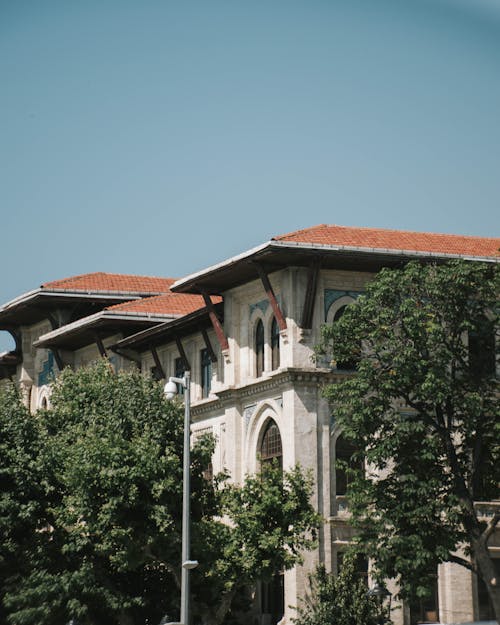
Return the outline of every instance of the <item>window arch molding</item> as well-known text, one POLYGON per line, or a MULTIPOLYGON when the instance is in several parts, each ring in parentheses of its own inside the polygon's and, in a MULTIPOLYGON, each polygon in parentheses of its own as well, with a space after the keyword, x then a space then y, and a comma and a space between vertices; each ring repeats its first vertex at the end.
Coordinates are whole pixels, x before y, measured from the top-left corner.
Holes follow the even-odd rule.
MULTIPOLYGON (((356 301, 356 299, 349 295, 345 295, 340 297, 332 303, 328 311, 326 324, 331 325, 341 317, 345 309, 356 301)), ((356 367, 356 360, 333 364, 336 369, 343 371, 353 371, 356 367)))
POLYGON ((270 420, 273 420, 277 425, 281 438, 283 450, 283 466, 287 465, 287 456, 284 441, 285 426, 282 415, 282 411, 277 401, 273 400, 266 400, 257 406, 249 422, 247 432, 245 450, 245 473, 254 473, 258 471, 260 464, 258 460, 258 456, 265 431, 270 420))
POLYGON ((36 409, 46 409, 50 408, 51 404, 50 399, 50 388, 48 385, 44 385, 39 387, 37 393, 36 405, 36 409))
MULTIPOLYGON (((355 450, 354 445, 344 437, 343 431, 338 425, 334 425, 331 430, 330 435, 330 467, 329 476, 331 497, 330 506, 330 513, 335 516, 347 510, 345 498, 348 478, 344 470, 337 468, 337 460, 341 459, 348 462, 350 457, 355 450)), ((363 462, 360 466, 367 470, 363 462)))
POLYGON ((333 302, 328 310, 326 320, 326 324, 332 324, 338 311, 344 307, 354 303, 356 301, 353 297, 348 295, 344 295, 339 298, 333 302))

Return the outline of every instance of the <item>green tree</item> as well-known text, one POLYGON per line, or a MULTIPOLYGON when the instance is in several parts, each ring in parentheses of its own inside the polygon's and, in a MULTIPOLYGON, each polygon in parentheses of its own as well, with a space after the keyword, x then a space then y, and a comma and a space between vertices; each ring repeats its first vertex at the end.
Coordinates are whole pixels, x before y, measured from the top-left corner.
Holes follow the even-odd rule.
POLYGON ((500 426, 498 402, 498 385, 495 369, 499 274, 498 265, 457 261, 442 265, 426 265, 410 263, 401 269, 381 271, 368 286, 365 294, 346 310, 341 319, 323 331, 323 340, 319 350, 338 362, 356 360, 357 373, 326 389, 335 420, 358 450, 357 459, 365 462, 366 472, 355 472, 348 493, 353 520, 365 549, 385 576, 399 578, 402 597, 424 596, 439 562, 454 561, 478 573, 485 582, 498 619, 500 615, 500 583, 487 545, 499 521, 498 511, 488 519, 482 517, 475 502, 497 499, 500 474, 500 426))
MULTIPOLYGON (((10 562, 16 572, 8 585, 0 581, 5 621, 17 625, 63 625, 73 618, 86 625, 110 625, 157 624, 163 614, 178 615, 180 577, 183 421, 181 405, 165 401, 161 385, 137 373, 114 374, 105 360, 76 372, 66 369, 53 385, 50 409, 30 417, 9 390, 8 401, 2 398, 5 425, 13 430, 7 445, 18 445, 5 461, 6 474, 24 471, 24 482, 11 479, 11 495, 4 505, 10 516, 0 519, 13 535, 10 562), (27 527, 21 527, 17 511, 25 504, 29 511, 27 527)), ((191 480, 192 502, 192 555, 202 563, 192 576, 194 614, 207 624, 221 623, 235 605, 238 593, 266 574, 269 567, 288 567, 300 559, 300 549, 310 546, 317 518, 309 502, 311 483, 297 469, 278 477, 271 471, 258 482, 250 477, 242 487, 230 486, 221 475, 210 482, 202 476, 215 446, 211 437, 204 437, 192 450, 191 480)))
POLYGON ((277 466, 271 466, 254 476, 247 476, 242 486, 228 484, 220 491, 221 499, 220 514, 225 516, 227 522, 208 520, 204 532, 197 537, 203 542, 193 547, 199 554, 201 575, 195 588, 194 611, 205 625, 218 625, 227 615, 234 600, 245 596, 258 580, 269 582, 276 571, 287 570, 302 561, 301 552, 313 546, 319 519, 310 503, 312 491, 312 480, 310 476, 305 476, 299 467, 284 472, 277 466))
POLYGON ((349 553, 344 557, 342 569, 338 575, 326 572, 325 567, 319 567, 314 575, 309 577, 311 592, 302 602, 297 609, 297 616, 294 620, 295 625, 378 625, 382 616, 375 601, 367 596, 367 587, 356 571, 354 553, 349 553))
POLYGON ((7 386, 0 395, 0 581, 0 622, 5 623, 7 619, 7 610, 4 602, 16 588, 22 579, 29 574, 34 560, 45 540, 43 531, 47 526, 45 511, 45 503, 47 496, 46 482, 42 464, 39 460, 41 444, 38 425, 22 404, 16 389, 12 386, 7 386))

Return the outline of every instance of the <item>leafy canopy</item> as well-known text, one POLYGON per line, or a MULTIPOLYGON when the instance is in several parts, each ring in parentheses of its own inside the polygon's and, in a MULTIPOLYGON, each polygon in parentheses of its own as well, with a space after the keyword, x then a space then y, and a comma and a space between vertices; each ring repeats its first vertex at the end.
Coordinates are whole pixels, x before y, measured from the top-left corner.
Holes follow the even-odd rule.
MULTIPOLYGON (((105 360, 74 372, 67 368, 53 385, 50 409, 29 416, 12 387, 0 396, 0 481, 0 528, 7 539, 0 547, 2 622, 20 625, 59 625, 73 618, 88 625, 128 625, 159 622, 163 614, 178 614, 181 548, 183 414, 182 406, 166 401, 159 383, 137 373, 114 373, 105 360)), ((201 565, 191 574, 194 617, 205 624, 221 624, 246 588, 277 570, 289 568, 299 561, 301 550, 312 546, 318 519, 310 503, 311 481, 297 468, 283 474, 275 469, 247 479, 242 486, 230 485, 223 475, 209 481, 202 477, 216 444, 212 437, 204 437, 193 446, 191 460, 192 555, 201 565)))
POLYGON ((319 567, 309 579, 311 590, 308 596, 306 596, 297 610, 297 616, 294 620, 295 625, 378 625, 381 616, 379 607, 374 599, 367 596, 367 587, 356 571, 355 561, 355 554, 349 551, 343 559, 342 567, 338 575, 327 572, 324 567, 319 567))
MULTIPOLYGON (((486 544, 498 520, 496 515, 487 524, 479 515, 474 502, 497 498, 500 475, 500 426, 495 369, 495 333, 499 332, 497 323, 499 274, 498 265, 455 261, 444 265, 423 265, 413 262, 398 270, 382 270, 359 298, 336 323, 323 329, 322 344, 317 350, 335 362, 356 361, 356 373, 325 389, 337 425, 358 450, 357 459, 364 461, 366 471, 356 471, 348 494, 353 521, 359 531, 359 540, 385 576, 399 578, 402 596, 423 595, 427 592, 438 563, 449 560, 477 569, 488 581, 495 578, 486 544), (466 556, 471 549, 476 566, 466 556), (464 558, 455 553, 465 546, 464 558)), ((495 588, 489 583, 490 596, 500 590, 500 582, 495 588)))

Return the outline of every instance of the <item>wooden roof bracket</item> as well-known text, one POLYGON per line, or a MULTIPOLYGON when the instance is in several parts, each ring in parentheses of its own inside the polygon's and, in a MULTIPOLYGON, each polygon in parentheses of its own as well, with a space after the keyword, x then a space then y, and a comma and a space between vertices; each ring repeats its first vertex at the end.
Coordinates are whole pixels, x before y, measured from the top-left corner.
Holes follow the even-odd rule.
POLYGON ((152 354, 155 364, 156 369, 159 375, 161 376, 160 379, 165 379, 166 377, 165 372, 162 365, 160 360, 155 346, 151 344, 150 346, 150 350, 152 354))
POLYGON ((286 321, 277 300, 271 285, 267 274, 264 270, 262 266, 257 263, 254 263, 262 283, 265 291, 274 313, 276 320, 281 331, 285 331, 287 327, 286 321))
POLYGON ((308 270, 307 285, 305 295, 302 318, 301 328, 309 330, 312 329, 312 324, 314 312, 319 274, 321 266, 322 260, 321 256, 316 256, 311 262, 308 270))
POLYGON ((52 330, 58 329, 60 327, 58 322, 54 315, 53 316, 50 312, 46 312, 46 317, 50 324, 52 330))
POLYGON ((56 362, 56 364, 60 372, 63 370, 66 365, 66 364, 63 359, 60 350, 59 350, 55 348, 49 348, 52 353, 56 362))
POLYGON ((179 354, 182 359, 184 365, 185 371, 191 371, 191 367, 188 359, 182 344, 179 338, 177 336, 176 338, 176 343, 179 354))
POLYGON ((140 355, 137 351, 130 349, 125 348, 109 347, 113 352, 122 357, 137 364, 140 369, 142 360, 140 355))
POLYGON ((102 340, 98 332, 94 332, 94 336, 97 347, 98 347, 99 353, 101 357, 105 358, 107 357, 107 353, 102 340))
POLYGON ((215 308, 208 293, 200 289, 200 292, 204 300, 208 313, 218 341, 221 347, 225 362, 229 364, 229 344, 220 320, 216 313, 215 308))
POLYGON ((207 332, 205 328, 202 328, 201 331, 205 344, 206 347, 208 351, 210 359, 212 363, 216 363, 217 361, 217 357, 214 351, 210 340, 207 332))

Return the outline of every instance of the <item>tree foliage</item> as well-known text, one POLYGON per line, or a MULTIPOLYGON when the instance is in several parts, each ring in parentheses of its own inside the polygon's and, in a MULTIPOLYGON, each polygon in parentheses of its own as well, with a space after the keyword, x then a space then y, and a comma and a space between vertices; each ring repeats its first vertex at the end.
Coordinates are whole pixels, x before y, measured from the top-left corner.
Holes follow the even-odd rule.
POLYGON ((381 619, 380 609, 373 598, 367 597, 367 587, 356 571, 354 553, 349 553, 344 557, 342 568, 338 575, 327 572, 324 567, 318 567, 314 575, 309 577, 311 592, 306 596, 297 610, 297 616, 294 620, 295 625, 378 625, 381 619))
POLYGON ((334 325, 324 328, 322 344, 319 350, 336 362, 356 359, 356 373, 325 389, 335 419, 344 434, 359 450, 357 457, 365 462, 366 472, 356 472, 348 493, 353 520, 365 549, 386 576, 399 578, 402 596, 424 595, 440 562, 453 561, 473 569, 483 577, 499 618, 500 606, 500 581, 496 577, 487 544, 499 520, 498 512, 489 518, 482 518, 474 502, 497 499, 500 474, 500 426, 498 402, 498 386, 495 370, 499 274, 497 265, 456 261, 441 265, 408 264, 402 269, 381 271, 358 299, 334 325))
MULTIPOLYGON (((159 622, 162 614, 178 614, 180 575, 182 490, 183 409, 165 400, 160 384, 137 373, 113 373, 106 360, 75 372, 66 369, 52 387, 51 407, 32 417, 22 406, 13 388, 0 397, 1 458, 0 473, 3 488, 0 503, 0 523, 7 539, 0 550, 2 621, 17 625, 63 625, 73 618, 86 625, 128 625, 159 622)), ((204 436, 191 451, 192 556, 200 561, 200 567, 191 574, 194 617, 206 624, 222 623, 243 590, 272 569, 288 568, 300 559, 300 550, 311 546, 318 519, 309 502, 311 483, 298 468, 282 475, 272 471, 249 479, 241 486, 229 485, 222 475, 210 482, 202 476, 213 452, 214 439, 204 436)))

